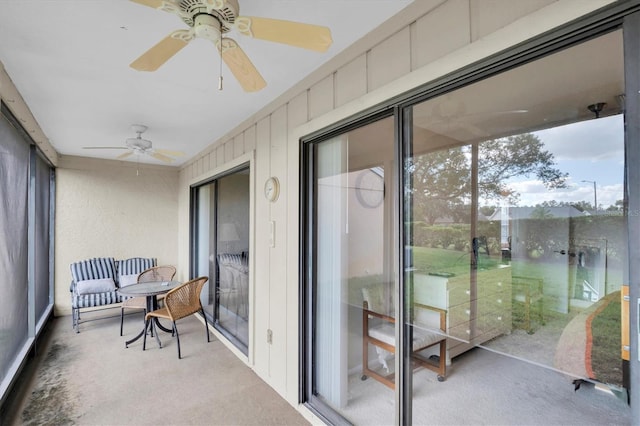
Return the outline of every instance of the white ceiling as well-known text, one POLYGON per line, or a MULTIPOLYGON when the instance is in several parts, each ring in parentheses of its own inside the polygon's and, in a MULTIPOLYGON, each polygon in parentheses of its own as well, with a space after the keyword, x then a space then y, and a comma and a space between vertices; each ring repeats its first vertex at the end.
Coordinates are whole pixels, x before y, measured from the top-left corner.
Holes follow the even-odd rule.
MULTIPOLYGON (((180 165, 210 145, 333 57, 409 4, 413 0, 240 0, 240 15, 282 19, 326 26, 331 28, 333 43, 327 52, 320 53, 246 37, 233 31, 227 35, 237 41, 267 82, 267 87, 258 93, 245 93, 223 65, 224 91, 217 90, 220 61, 219 54, 211 42, 201 39, 194 40, 155 72, 139 72, 128 67, 131 62, 174 30, 188 28, 177 16, 124 0, 0 0, 0 60, 47 137, 60 154, 112 159, 125 151, 82 149, 91 146, 124 146, 126 138, 136 136, 129 126, 142 123, 150 128, 142 136, 152 141, 155 148, 183 151, 187 154, 171 164, 180 165)), ((130 156, 127 160, 163 164, 150 156, 130 156)))

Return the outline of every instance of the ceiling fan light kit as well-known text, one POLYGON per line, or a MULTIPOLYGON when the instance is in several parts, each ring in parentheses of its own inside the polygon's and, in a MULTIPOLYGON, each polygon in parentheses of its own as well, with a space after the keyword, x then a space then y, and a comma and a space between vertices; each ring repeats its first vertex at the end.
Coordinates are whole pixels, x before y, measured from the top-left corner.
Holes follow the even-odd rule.
POLYGON ((594 113, 596 119, 600 117, 600 114, 606 105, 606 103, 604 102, 598 102, 598 103, 587 105, 587 109, 593 113, 594 113))
MULTIPOLYGON (((239 16, 239 5, 237 0, 130 0, 133 2, 177 15, 191 29, 174 31, 130 64, 131 68, 141 71, 155 71, 196 37, 212 41, 218 49, 222 59, 245 92, 259 91, 266 86, 266 82, 236 41, 225 35, 235 29, 239 34, 250 37, 320 52, 326 51, 332 44, 331 32, 328 27, 289 21, 259 17, 239 16)), ((221 91, 222 79, 220 75, 218 87, 221 91)))
POLYGON ((217 44, 221 38, 221 24, 219 20, 210 15, 206 14, 200 14, 195 17, 194 24, 194 30, 196 37, 207 39, 217 44))

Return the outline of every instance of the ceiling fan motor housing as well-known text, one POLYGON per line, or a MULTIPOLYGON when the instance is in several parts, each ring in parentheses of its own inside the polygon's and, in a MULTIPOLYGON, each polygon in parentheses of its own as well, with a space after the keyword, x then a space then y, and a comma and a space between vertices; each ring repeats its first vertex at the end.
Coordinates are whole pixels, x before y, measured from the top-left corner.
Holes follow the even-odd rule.
POLYGON ((128 138, 126 141, 126 146, 137 153, 145 153, 152 148, 152 142, 148 140, 141 138, 139 134, 137 138, 128 138))
MULTIPOLYGON (((203 14, 213 16, 218 22, 219 32, 224 33, 228 32, 231 26, 235 21, 239 14, 239 5, 237 0, 181 0, 179 4, 180 11, 184 12, 180 14, 182 19, 188 26, 195 28, 197 34, 198 17, 203 14)), ((208 38, 208 37, 198 34, 199 37, 208 38)))

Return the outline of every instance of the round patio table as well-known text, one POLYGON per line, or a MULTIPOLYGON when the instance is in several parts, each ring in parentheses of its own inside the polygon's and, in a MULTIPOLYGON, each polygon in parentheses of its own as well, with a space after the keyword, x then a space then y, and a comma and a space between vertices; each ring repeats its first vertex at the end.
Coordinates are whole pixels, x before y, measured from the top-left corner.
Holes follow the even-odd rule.
MULTIPOLYGON (((137 297, 146 297, 146 312, 152 312, 158 308, 157 296, 165 293, 183 283, 176 281, 151 281, 139 283, 129 285, 118 289, 119 293, 126 296, 137 297)), ((141 332, 133 338, 125 342, 125 347, 136 341, 146 333, 147 329, 147 323, 145 320, 145 324, 141 332)), ((152 325, 152 333, 155 326, 166 332, 171 332, 173 331, 164 327, 160 324, 157 318, 152 318, 151 327, 152 325)), ((156 331, 155 336, 160 347, 162 346, 156 331)))

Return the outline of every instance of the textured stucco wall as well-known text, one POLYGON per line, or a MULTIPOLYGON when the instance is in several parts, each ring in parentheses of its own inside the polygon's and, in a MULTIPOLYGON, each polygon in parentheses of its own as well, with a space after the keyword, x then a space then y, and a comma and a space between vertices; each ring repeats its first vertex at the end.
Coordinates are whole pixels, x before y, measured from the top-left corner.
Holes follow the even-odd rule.
MULTIPOLYGON (((55 269, 55 315, 70 315, 70 303, 69 286, 70 280, 69 263, 94 257, 114 257, 118 259, 133 257, 156 257, 159 264, 172 264, 177 266, 178 248, 177 242, 178 230, 178 169, 114 161, 62 156, 56 174, 57 181, 55 248, 56 252, 55 269)), ((179 280, 186 278, 187 272, 179 270, 176 276, 179 280)))

